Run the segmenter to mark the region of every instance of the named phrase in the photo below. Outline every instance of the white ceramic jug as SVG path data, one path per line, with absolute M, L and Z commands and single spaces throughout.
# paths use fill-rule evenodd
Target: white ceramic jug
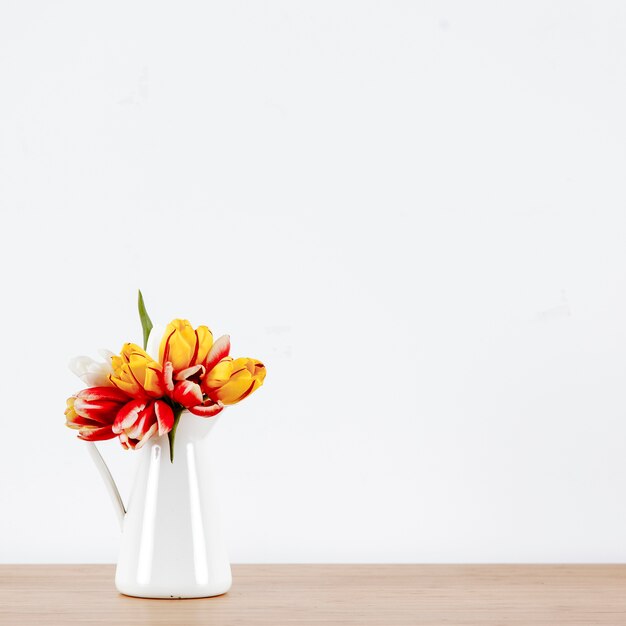
M 207 437 L 218 417 L 200 418 L 186 411 L 181 416 L 176 432 L 174 462 L 170 462 L 169 443 L 167 435 L 151 437 L 136 454 L 140 455 L 139 466 L 126 510 L 114 481 L 94 443 L 88 443 L 90 453 L 103 478 L 118 514 L 122 530 L 122 539 L 115 580 L 117 590 L 126 595 L 150 598 L 183 598 L 206 597 L 222 594 L 228 591 L 232 582 L 230 565 L 220 530 L 211 470 Z

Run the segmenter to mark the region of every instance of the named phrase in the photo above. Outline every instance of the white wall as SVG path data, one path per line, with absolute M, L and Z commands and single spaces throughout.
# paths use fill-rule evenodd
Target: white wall
M 626 8 L 622 2 L 431 2 L 315 1 L 305 2 L 1 2 L 0 9 L 0 204 L 2 445 L 0 451 L 0 562 L 114 562 L 119 534 L 110 503 L 81 442 L 64 425 L 64 399 L 82 386 L 65 368 L 69 357 L 140 339 L 134 291 L 141 286 L 155 322 L 182 316 L 232 335 L 234 353 L 264 359 L 269 370 L 265 388 L 224 415 L 214 434 L 231 557 L 234 562 L 622 561 L 626 559 L 626 90 Z M 112 441 L 100 446 L 127 496 L 135 459 Z

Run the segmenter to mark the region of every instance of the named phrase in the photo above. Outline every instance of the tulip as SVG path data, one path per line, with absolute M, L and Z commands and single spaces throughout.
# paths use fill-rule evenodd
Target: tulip
M 223 409 L 223 403 L 205 398 L 201 383 L 205 373 L 227 355 L 230 349 L 230 341 L 228 336 L 222 336 L 213 344 L 211 331 L 204 325 L 195 330 L 187 320 L 176 319 L 171 322 L 164 333 L 159 352 L 159 358 L 163 366 L 163 379 L 166 391 L 171 399 L 197 415 L 208 417 L 215 415 Z
M 112 371 L 111 357 L 115 356 L 112 352 L 103 349 L 99 353 L 105 358 L 104 362 L 95 360 L 87 356 L 81 356 L 75 357 L 70 361 L 69 366 L 70 370 L 80 378 L 88 387 L 111 386 L 112 384 L 108 378 Z
M 235 404 L 245 398 L 262 385 L 266 374 L 265 366 L 261 362 L 254 359 L 246 358 L 234 359 L 228 356 L 223 358 L 207 373 L 202 382 L 202 388 L 211 400 L 227 405 Z
M 112 427 L 113 433 L 119 435 L 120 441 L 124 448 L 138 449 L 142 447 L 146 441 L 156 433 L 162 435 L 171 431 L 174 424 L 174 412 L 169 404 L 161 400 L 133 400 L 126 403 L 118 413 Z
M 112 386 L 99 386 L 82 390 L 67 400 L 66 417 L 66 425 L 70 428 L 79 430 L 78 437 L 84 440 L 91 441 L 111 439 L 116 436 L 112 427 L 119 411 L 131 399 L 122 391 Z
M 136 399 L 159 398 L 165 394 L 161 365 L 152 359 L 145 351 L 135 344 L 127 343 L 123 346 L 120 356 L 111 357 L 113 372 L 109 377 L 110 382 L 119 389 Z
M 171 362 L 175 373 L 204 362 L 213 344 L 213 337 L 211 331 L 205 326 L 200 326 L 195 330 L 188 320 L 176 319 L 167 325 L 159 350 L 159 363 Z
M 208 417 L 212 416 L 218 413 L 224 407 L 221 403 L 210 400 L 206 401 L 204 395 L 200 382 L 205 372 L 204 366 L 199 365 L 188 368 L 178 373 L 174 377 L 172 362 L 166 362 L 163 369 L 164 381 L 167 393 L 173 401 L 181 405 L 197 415 Z

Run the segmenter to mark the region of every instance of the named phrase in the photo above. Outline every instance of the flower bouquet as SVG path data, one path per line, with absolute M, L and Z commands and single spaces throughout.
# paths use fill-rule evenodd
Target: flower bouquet
M 67 399 L 66 426 L 78 430 L 78 438 L 88 441 L 108 440 L 117 436 L 124 448 L 139 449 L 154 435 L 168 434 L 170 445 L 170 458 L 173 463 L 175 432 L 184 409 L 195 415 L 208 418 L 219 414 L 224 407 L 241 401 L 263 384 L 266 372 L 264 365 L 260 361 L 249 358 L 233 359 L 230 355 L 230 338 L 225 334 L 214 342 L 212 333 L 206 325 L 194 329 L 188 320 L 176 319 L 169 323 L 161 340 L 157 360 L 145 351 L 153 325 L 146 311 L 141 291 L 139 294 L 139 311 L 143 329 L 143 349 L 134 343 L 125 343 L 119 356 L 103 350 L 106 362 L 98 363 L 85 356 L 75 357 L 69 367 L 89 386 Z
M 133 343 L 124 343 L 119 356 L 104 350 L 105 362 L 98 362 L 83 356 L 73 359 L 69 366 L 88 387 L 67 399 L 66 426 L 78 430 L 78 438 L 91 443 L 89 450 L 113 499 L 122 527 L 122 544 L 116 572 L 116 587 L 124 594 L 145 597 L 205 597 L 226 592 L 231 584 L 230 567 L 220 534 L 214 494 L 211 486 L 207 434 L 223 409 L 244 399 L 263 384 L 266 372 L 264 365 L 256 359 L 230 357 L 230 339 L 226 334 L 215 341 L 207 326 L 194 327 L 185 319 L 175 319 L 168 324 L 160 341 L 157 354 L 151 355 L 146 351 L 153 326 L 139 291 L 139 311 L 143 332 L 143 348 Z M 135 482 L 126 510 L 109 471 L 93 442 L 116 438 L 125 449 L 142 450 Z

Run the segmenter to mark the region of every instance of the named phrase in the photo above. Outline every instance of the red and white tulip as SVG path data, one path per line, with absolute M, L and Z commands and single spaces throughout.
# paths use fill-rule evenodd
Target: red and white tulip
M 121 408 L 131 400 L 129 396 L 117 388 L 110 386 L 99 386 L 84 389 L 68 399 L 65 413 L 66 417 L 66 426 L 79 431 L 78 437 L 84 440 L 91 441 L 111 439 L 116 436 L 112 426 Z
M 132 400 L 123 406 L 118 412 L 112 427 L 113 435 L 118 435 L 123 448 L 140 449 L 146 441 L 155 434 L 162 435 L 167 434 L 172 428 L 174 424 L 174 414 L 172 408 L 167 402 L 160 400 Z
M 202 325 L 195 330 L 187 320 L 174 320 L 167 327 L 159 350 L 160 358 L 163 365 L 163 378 L 166 391 L 170 398 L 194 414 L 205 417 L 214 416 L 223 409 L 223 404 L 206 396 L 202 387 L 202 381 L 208 371 L 227 355 L 230 349 L 230 339 L 226 334 L 213 343 L 212 332 Z

